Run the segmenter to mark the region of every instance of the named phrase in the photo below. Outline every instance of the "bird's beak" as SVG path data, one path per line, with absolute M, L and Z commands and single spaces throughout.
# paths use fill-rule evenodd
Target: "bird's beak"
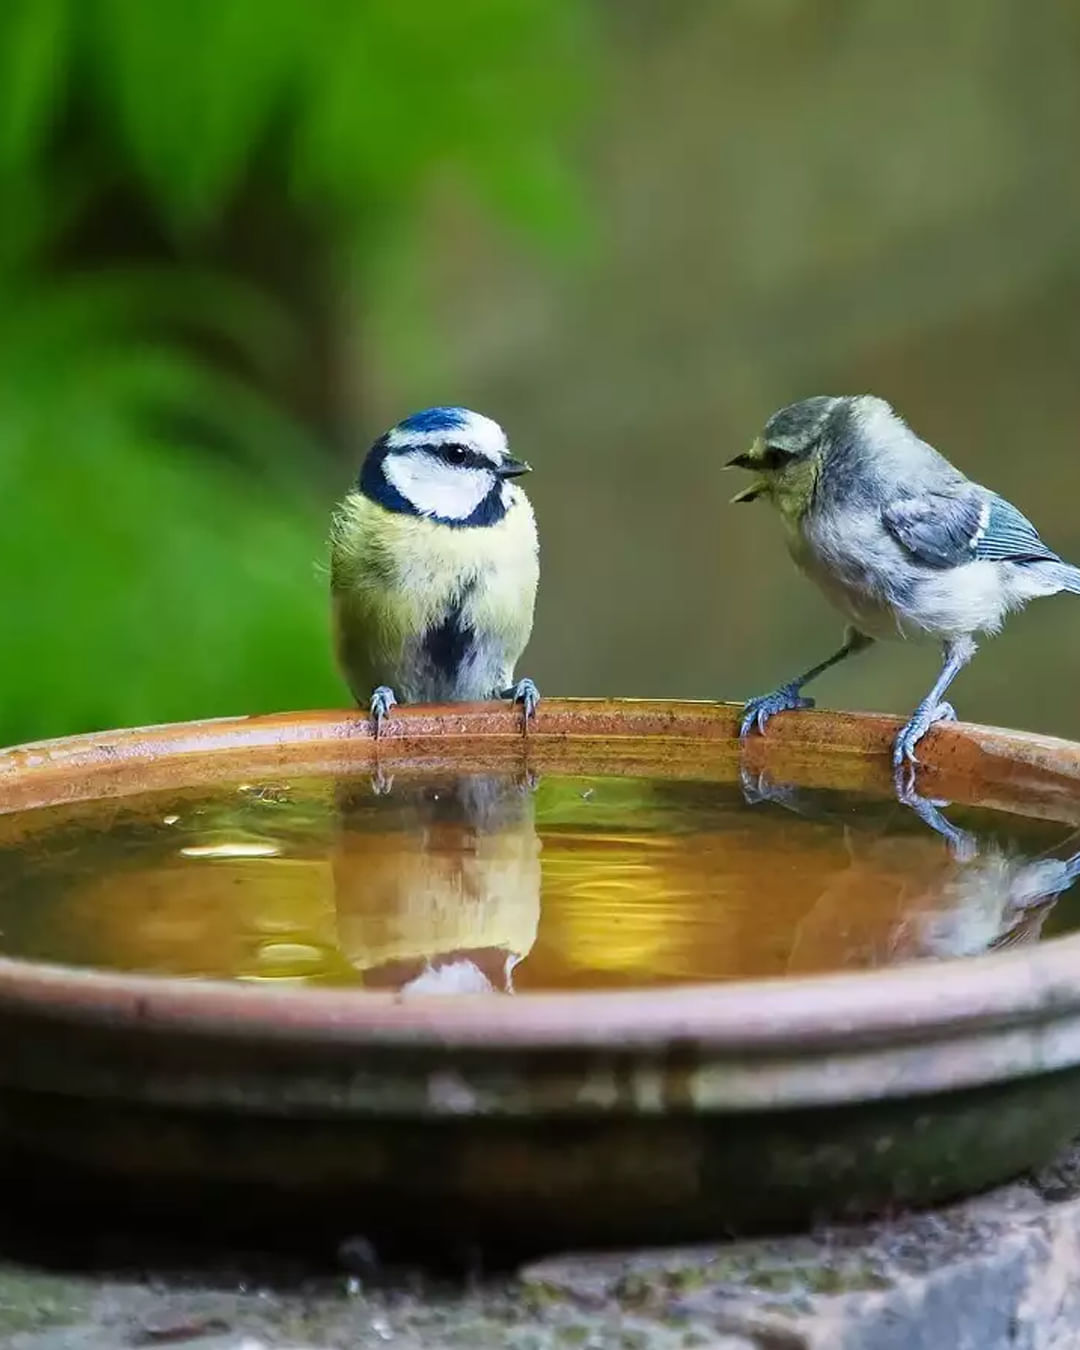
M 760 457 L 754 453 L 757 447 L 756 442 L 754 447 L 736 456 L 725 465 L 725 469 L 737 468 L 746 469 L 755 469 L 760 467 Z M 766 480 L 760 478 L 737 494 L 731 500 L 731 504 L 754 501 L 768 486 Z
M 526 462 L 507 457 L 495 471 L 499 478 L 513 478 L 531 472 L 531 466 Z
M 725 469 L 736 468 L 751 469 L 757 466 L 750 450 L 739 454 L 729 461 L 724 466 Z

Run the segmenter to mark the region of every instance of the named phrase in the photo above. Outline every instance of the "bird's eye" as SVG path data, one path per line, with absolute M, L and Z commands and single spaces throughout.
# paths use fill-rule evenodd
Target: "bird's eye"
M 464 463 L 466 459 L 466 452 L 463 447 L 455 445 L 451 445 L 444 448 L 443 454 L 445 459 L 450 463 L 455 465 L 459 465 Z

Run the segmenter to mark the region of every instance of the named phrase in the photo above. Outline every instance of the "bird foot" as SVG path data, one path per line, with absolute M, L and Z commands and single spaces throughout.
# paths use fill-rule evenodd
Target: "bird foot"
M 528 676 L 516 681 L 516 684 L 499 692 L 499 698 L 508 699 L 523 706 L 524 714 L 524 730 L 527 731 L 529 721 L 535 714 L 536 709 L 540 701 L 539 691 L 535 683 Z
M 915 747 L 931 727 L 938 723 L 957 720 L 955 710 L 949 702 L 942 702 L 935 705 L 921 704 L 917 707 L 911 718 L 899 732 L 894 743 L 893 752 L 893 769 L 900 769 L 904 764 L 917 765 L 919 761 L 914 752 Z
M 776 782 L 765 772 L 752 770 L 741 764 L 739 770 L 740 785 L 746 805 L 753 806 L 763 803 L 774 803 L 782 806 L 796 814 L 801 814 L 802 791 L 797 787 L 790 784 Z
M 752 806 L 772 800 L 772 781 L 764 772 L 752 771 L 744 765 L 740 765 L 739 770 L 740 785 L 746 805 Z
M 813 699 L 800 694 L 798 685 L 791 683 L 782 686 L 771 693 L 750 699 L 744 706 L 744 713 L 740 729 L 740 739 L 745 739 L 756 726 L 758 732 L 763 734 L 768 720 L 774 715 L 782 711 L 812 709 L 815 705 Z
M 373 692 L 370 702 L 370 711 L 375 723 L 375 737 L 379 738 L 384 719 L 388 716 L 391 709 L 398 704 L 393 690 L 387 686 L 379 686 Z
M 902 764 L 894 770 L 894 787 L 898 801 L 911 810 L 928 826 L 944 838 L 951 854 L 957 862 L 966 863 L 972 861 L 979 853 L 977 837 L 953 825 L 941 812 L 939 808 L 949 806 L 951 802 L 923 797 L 915 788 L 915 770 L 913 766 Z

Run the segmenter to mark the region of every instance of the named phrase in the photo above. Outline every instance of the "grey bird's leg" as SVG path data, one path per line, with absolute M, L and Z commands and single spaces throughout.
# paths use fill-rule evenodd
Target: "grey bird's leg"
M 846 630 L 844 645 L 828 658 L 772 693 L 750 699 L 744 706 L 744 713 L 740 729 L 740 738 L 745 739 L 756 725 L 758 732 L 763 733 L 767 722 L 771 716 L 782 711 L 814 708 L 814 700 L 801 695 L 801 689 L 826 670 L 872 645 L 875 640 L 850 627 Z
M 375 735 L 376 739 L 380 736 L 383 721 L 389 713 L 391 708 L 397 705 L 397 700 L 393 690 L 387 686 L 379 686 L 373 692 L 370 702 L 370 712 L 375 722 Z
M 978 841 L 976 836 L 953 825 L 938 808 L 952 803 L 924 797 L 915 790 L 913 775 L 909 776 L 905 768 L 901 766 L 894 771 L 894 787 L 898 802 L 910 809 L 928 826 L 944 838 L 951 854 L 959 862 L 971 862 L 978 854 Z
M 946 641 L 943 650 L 944 663 L 938 678 L 929 693 L 918 705 L 909 720 L 897 735 L 893 750 L 894 769 L 906 764 L 914 765 L 918 763 L 913 748 L 936 722 L 956 720 L 956 714 L 951 704 L 943 701 L 943 695 L 962 668 L 971 660 L 977 648 L 969 634 Z
M 534 715 L 540 700 L 539 690 L 534 682 L 528 677 L 524 677 L 508 688 L 498 692 L 498 697 L 522 704 L 524 712 L 524 718 L 523 731 L 527 732 L 530 718 Z

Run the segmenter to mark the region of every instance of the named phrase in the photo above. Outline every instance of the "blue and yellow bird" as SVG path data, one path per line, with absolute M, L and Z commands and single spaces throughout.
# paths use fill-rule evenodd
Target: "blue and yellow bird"
M 378 731 L 396 702 L 470 701 L 504 697 L 522 703 L 526 729 L 539 700 L 537 688 L 528 677 L 515 681 L 514 668 L 530 637 L 539 572 L 537 531 L 533 512 L 525 492 L 512 480 L 529 471 L 529 465 L 511 456 L 503 429 L 490 418 L 461 407 L 435 407 L 407 417 L 375 442 L 365 459 L 355 488 L 336 509 L 331 528 L 331 593 L 336 655 L 356 701 L 369 705 Z
M 780 513 L 792 559 L 851 621 L 842 646 L 834 654 L 770 694 L 751 699 L 745 707 L 741 731 L 743 738 L 781 711 L 814 706 L 801 690 L 817 675 L 880 638 L 919 637 L 940 640 L 944 657 L 938 678 L 894 740 L 895 768 L 916 764 L 915 747 L 933 724 L 956 717 L 944 693 L 976 651 L 975 634 L 996 634 L 1009 614 L 1034 598 L 1066 591 L 1080 594 L 1080 570 L 1062 560 L 1040 537 L 1034 525 L 1010 502 L 968 478 L 913 432 L 884 400 L 871 396 L 815 396 L 785 407 L 773 415 L 751 447 L 728 465 L 753 470 L 758 476 L 734 501 L 770 500 Z

